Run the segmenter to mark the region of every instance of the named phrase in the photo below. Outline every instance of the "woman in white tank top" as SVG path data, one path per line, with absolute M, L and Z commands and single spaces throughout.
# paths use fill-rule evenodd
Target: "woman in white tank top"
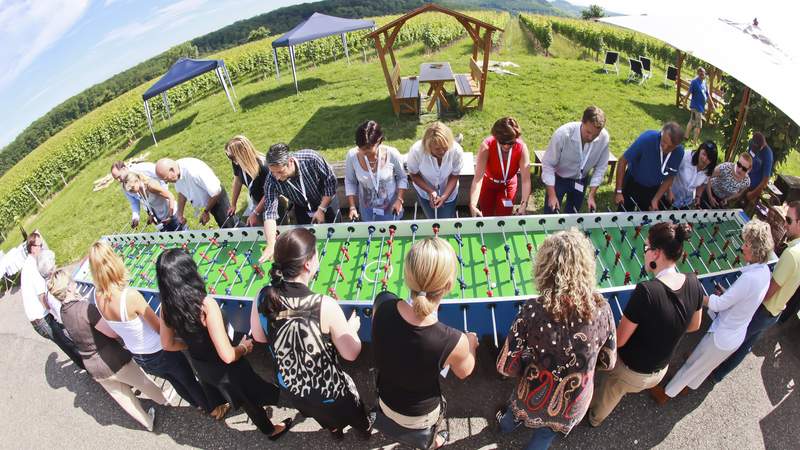
M 90 246 L 89 261 L 96 292 L 95 297 L 97 308 L 110 327 L 123 339 L 126 348 L 132 353 L 134 359 L 146 373 L 168 380 L 178 394 L 193 406 L 203 409 L 217 419 L 222 418 L 229 408 L 224 404 L 211 405 L 183 353 L 163 351 L 159 334 L 159 320 L 156 314 L 139 292 L 134 289 L 128 289 L 128 273 L 122 260 L 107 243 L 99 241 Z

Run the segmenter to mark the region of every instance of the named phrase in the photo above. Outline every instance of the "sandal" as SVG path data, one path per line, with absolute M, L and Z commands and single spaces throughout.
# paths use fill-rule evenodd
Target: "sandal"
M 434 438 L 434 445 L 433 449 L 437 449 L 443 447 L 448 444 L 449 438 L 449 431 L 445 430 L 442 430 L 437 432 Z M 436 444 L 436 438 L 441 438 L 442 440 L 441 444 L 437 445 Z
M 284 426 L 283 430 L 275 434 L 268 436 L 269 441 L 275 441 L 277 440 L 285 434 L 291 429 L 293 425 L 293 421 L 291 418 L 287 418 L 281 422 Z
M 216 420 L 222 420 L 227 414 L 231 410 L 231 406 L 228 402 L 223 404 L 219 405 L 212 410 L 209 415 Z

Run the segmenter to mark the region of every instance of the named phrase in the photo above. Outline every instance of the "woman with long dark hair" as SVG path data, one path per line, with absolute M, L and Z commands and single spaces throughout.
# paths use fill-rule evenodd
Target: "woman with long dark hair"
M 369 437 L 371 424 L 353 380 L 343 369 L 339 358 L 354 362 L 361 351 L 361 342 L 357 334 L 360 326 L 359 315 L 354 315 L 348 320 L 334 299 L 313 292 L 307 287 L 319 268 L 315 236 L 305 228 L 297 228 L 281 233 L 276 241 L 274 259 L 270 272 L 271 283 L 261 290 L 251 311 L 251 327 L 254 341 L 268 343 L 273 360 L 277 382 L 282 390 L 289 396 L 291 404 L 305 416 L 313 418 L 337 439 L 343 438 L 343 428 L 349 425 L 361 432 L 364 437 Z
M 614 369 L 600 382 L 590 405 L 589 418 L 591 426 L 599 426 L 612 411 L 625 394 L 640 392 L 658 385 L 666 374 L 671 356 L 685 333 L 697 331 L 700 327 L 702 319 L 703 289 L 694 273 L 680 274 L 676 268 L 677 261 L 684 255 L 684 243 L 691 235 L 690 225 L 662 222 L 654 225 L 649 229 L 644 254 L 646 270 L 654 274 L 656 278 L 638 283 L 627 304 L 617 329 L 617 340 L 618 358 Z
M 245 338 L 238 345 L 233 346 L 226 332 L 226 325 L 218 304 L 207 294 L 205 285 L 191 256 L 182 249 L 168 249 L 159 255 L 156 268 L 157 278 L 161 299 L 161 340 L 163 348 L 168 351 L 187 349 L 201 381 L 209 388 L 207 392 L 210 402 L 216 403 L 214 397 L 221 395 L 234 407 L 241 406 L 258 429 L 272 440 L 276 440 L 290 429 L 292 421 L 287 419 L 274 427 L 265 413 L 264 406 L 277 404 L 280 390 L 274 385 L 266 382 L 257 375 L 244 357 L 253 350 L 252 340 Z

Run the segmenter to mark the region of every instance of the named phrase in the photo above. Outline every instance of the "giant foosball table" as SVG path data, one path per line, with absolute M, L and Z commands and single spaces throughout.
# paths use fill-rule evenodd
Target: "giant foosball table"
M 537 249 L 548 234 L 573 227 L 585 233 L 595 247 L 598 289 L 609 302 L 615 317 L 619 320 L 636 283 L 650 276 L 644 269 L 643 249 L 649 226 L 662 221 L 691 223 L 693 234 L 678 265 L 680 271 L 697 273 L 706 291 L 711 293 L 716 283 L 726 288 L 737 278 L 744 263 L 741 253 L 741 228 L 749 218 L 740 210 L 691 210 L 681 211 L 602 213 L 559 215 L 543 215 L 363 223 L 338 223 L 307 226 L 317 237 L 320 269 L 310 284 L 312 291 L 330 296 L 337 300 L 348 317 L 354 309 L 362 317 L 360 338 L 370 340 L 372 301 L 378 293 L 387 290 L 407 299 L 409 292 L 403 281 L 403 259 L 415 240 L 435 234 L 452 245 L 458 258 L 457 279 L 451 292 L 442 300 L 437 316 L 444 323 L 491 339 L 496 346 L 501 342 L 522 304 L 537 294 L 532 275 Z M 226 318 L 236 331 L 246 333 L 250 330 L 249 314 L 254 297 L 268 281 L 269 263 L 259 265 L 258 260 L 264 245 L 263 229 L 258 228 L 233 229 L 115 235 L 103 236 L 124 260 L 130 274 L 130 285 L 139 290 L 157 313 L 160 305 L 155 268 L 156 259 L 165 248 L 183 248 L 192 255 L 211 295 L 218 301 Z M 75 277 L 83 293 L 91 297 L 93 286 L 87 260 L 76 272 Z M 290 227 L 279 227 L 279 232 Z

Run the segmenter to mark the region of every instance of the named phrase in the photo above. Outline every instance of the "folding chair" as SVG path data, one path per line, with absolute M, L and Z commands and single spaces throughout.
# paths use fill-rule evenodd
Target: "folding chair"
M 652 77 L 651 64 L 651 59 L 647 57 L 641 56 L 640 55 L 639 59 L 642 64 L 642 69 L 644 77 L 645 81 L 646 80 Z
M 665 87 L 669 87 L 669 81 L 672 81 L 673 83 L 677 82 L 678 76 L 678 69 L 673 66 L 668 66 L 665 75 L 664 85 Z
M 632 58 L 629 58 L 630 71 L 628 76 L 627 81 L 634 81 L 638 78 L 639 79 L 638 83 L 641 84 L 644 80 L 644 76 L 642 68 L 642 64 L 640 60 Z
M 612 51 L 606 51 L 604 64 L 603 68 L 605 73 L 609 73 L 608 65 L 612 66 L 618 77 L 619 73 L 618 64 L 619 57 L 619 53 Z

